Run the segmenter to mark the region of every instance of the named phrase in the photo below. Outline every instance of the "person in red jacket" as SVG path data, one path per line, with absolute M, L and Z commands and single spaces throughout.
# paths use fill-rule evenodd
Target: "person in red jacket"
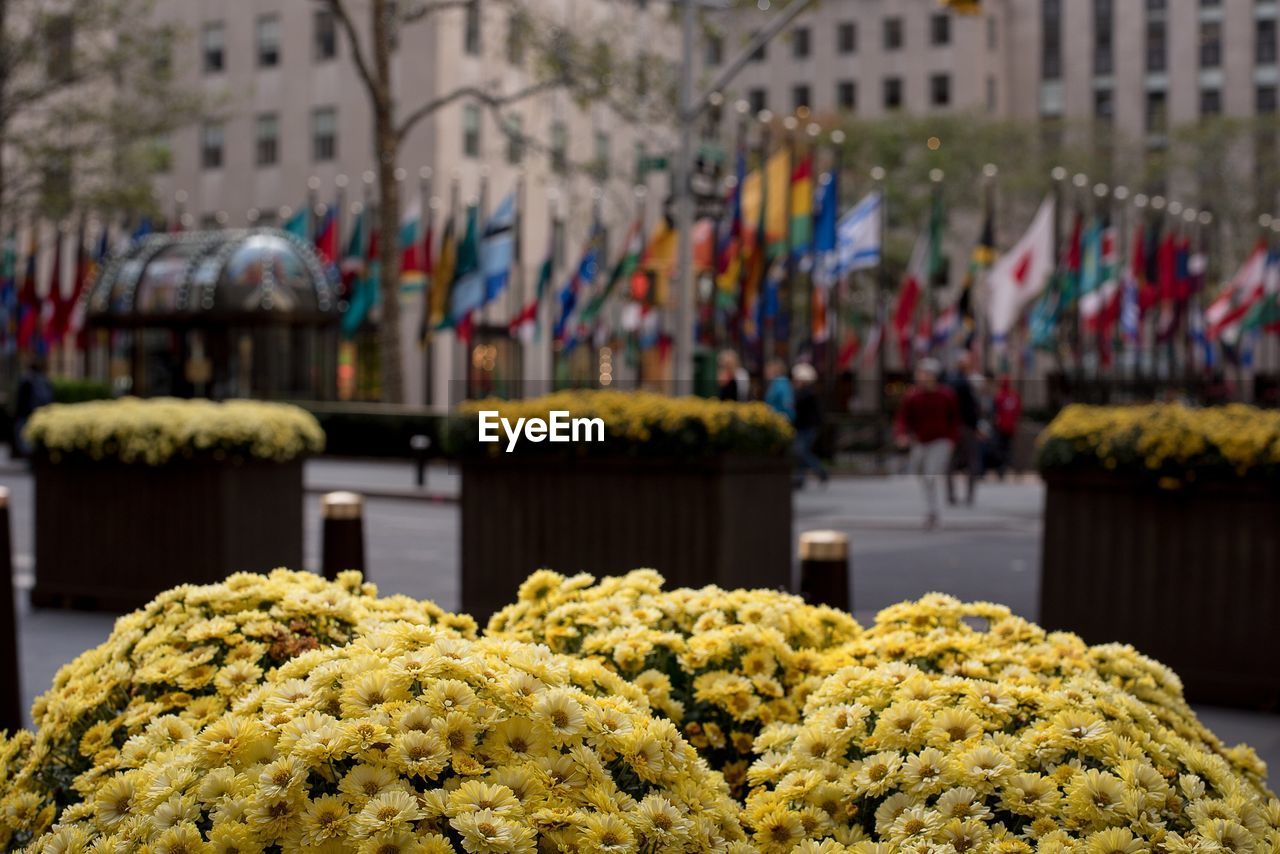
M 1000 380 L 999 389 L 994 399 L 994 429 L 998 460 L 997 472 L 1002 480 L 1011 460 L 1013 443 L 1022 412 L 1022 400 L 1008 376 L 1004 375 Z
M 915 383 L 905 394 L 895 418 L 895 439 L 900 447 L 909 448 L 908 471 L 920 476 L 926 504 L 925 530 L 935 528 L 939 520 L 939 480 L 946 476 L 960 429 L 960 412 L 955 392 L 949 387 L 939 383 L 940 364 L 934 359 L 922 359 L 916 368 Z

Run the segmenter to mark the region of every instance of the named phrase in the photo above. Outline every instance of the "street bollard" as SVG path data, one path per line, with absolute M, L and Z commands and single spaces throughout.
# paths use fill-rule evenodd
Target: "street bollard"
M 322 551 L 321 560 L 323 577 L 333 581 L 342 570 L 357 570 L 366 573 L 363 525 L 363 497 L 358 493 L 343 491 L 326 493 L 322 498 Z
M 800 588 L 802 597 L 811 605 L 825 605 L 852 612 L 852 602 L 850 586 L 849 543 L 847 535 L 837 531 L 822 530 L 804 532 L 799 536 Z
M 22 727 L 23 720 L 19 673 L 18 648 L 10 528 L 9 488 L 0 486 L 0 731 L 15 732 Z
M 414 454 L 416 467 L 416 485 L 420 488 L 425 485 L 428 452 L 431 446 L 431 441 L 429 437 L 418 433 L 410 438 L 410 447 Z

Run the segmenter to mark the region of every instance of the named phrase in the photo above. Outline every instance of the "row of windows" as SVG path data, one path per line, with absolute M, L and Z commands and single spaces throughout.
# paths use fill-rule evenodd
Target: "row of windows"
M 941 73 L 930 75 L 927 82 L 928 106 L 932 108 L 946 108 L 952 104 L 952 83 L 950 74 Z M 898 110 L 905 107 L 904 84 L 902 77 L 890 76 L 881 81 L 882 106 L 886 110 Z M 858 86 L 856 81 L 840 80 L 835 83 L 835 103 L 838 110 L 848 112 L 858 110 Z M 793 112 L 805 108 L 813 108 L 812 88 L 807 84 L 799 84 L 792 87 L 790 108 Z M 754 88 L 747 91 L 747 99 L 753 114 L 769 108 L 768 93 L 764 88 Z M 989 108 L 994 109 L 994 79 L 988 79 L 988 94 Z
M 859 42 L 858 22 L 844 21 L 837 24 L 834 33 L 836 54 L 849 55 L 857 53 Z M 898 16 L 883 18 L 881 34 L 883 50 L 894 51 L 903 49 L 906 45 L 903 19 Z M 948 46 L 952 43 L 951 16 L 945 13 L 935 13 L 929 17 L 929 45 L 936 47 Z M 792 59 L 808 59 L 812 54 L 812 32 L 809 26 L 796 26 L 790 32 L 790 48 Z M 709 66 L 717 66 L 723 63 L 725 54 L 723 36 L 712 32 L 706 38 L 704 49 L 704 63 Z M 988 48 L 995 48 L 995 19 L 988 19 Z M 767 46 L 762 46 L 751 56 L 754 62 L 764 62 L 767 58 Z
M 1147 91 L 1145 107 L 1145 126 L 1148 133 L 1161 133 L 1167 129 L 1167 93 L 1162 90 Z M 1256 86 L 1254 100 L 1255 112 L 1260 115 L 1276 114 L 1280 95 L 1276 85 L 1267 84 Z M 1205 116 L 1220 115 L 1223 109 L 1222 90 L 1215 87 L 1206 87 L 1199 92 L 1199 113 Z M 1114 92 L 1110 89 L 1099 89 L 1094 91 L 1094 114 L 1096 119 L 1109 124 L 1114 116 Z
M 1062 0 L 1041 0 L 1042 30 L 1041 72 L 1043 80 L 1059 80 L 1063 72 L 1062 49 Z M 1168 68 L 1169 50 L 1165 0 L 1147 0 L 1143 60 L 1147 73 L 1164 73 Z M 1093 34 L 1093 70 L 1095 75 L 1108 75 L 1114 72 L 1115 48 L 1113 39 L 1115 0 L 1093 0 L 1092 12 Z M 1275 18 L 1261 17 L 1255 21 L 1253 53 L 1255 65 L 1268 66 L 1277 64 L 1280 32 Z M 1223 56 L 1223 40 L 1222 21 L 1217 19 L 1199 21 L 1199 60 L 1201 68 L 1221 68 Z M 1201 0 L 1201 7 L 1219 7 L 1221 0 Z
M 282 61 L 280 19 L 278 14 L 260 15 L 256 20 L 254 45 L 256 66 L 260 68 L 277 68 Z M 227 67 L 226 29 L 223 21 L 206 22 L 201 31 L 201 59 L 202 69 L 205 74 L 222 73 Z M 313 16 L 312 56 L 314 61 L 321 62 L 336 58 L 338 50 L 337 24 L 332 13 L 327 10 L 317 10 Z
M 311 115 L 311 151 L 313 162 L 327 162 L 336 159 L 338 153 L 337 112 L 332 106 L 314 109 Z M 270 167 L 279 163 L 281 153 L 279 116 L 275 113 L 263 113 L 256 116 L 254 128 L 254 162 L 257 167 Z M 226 129 L 223 122 L 211 121 L 202 124 L 200 139 L 200 154 L 201 168 L 209 170 L 223 168 L 225 157 Z
M 311 117 L 311 159 L 316 162 L 331 162 L 338 157 L 337 112 L 331 107 L 313 109 Z M 256 116 L 254 128 L 254 164 L 259 167 L 277 166 L 281 157 L 280 122 L 278 113 L 263 113 Z M 223 122 L 207 122 L 201 127 L 200 158 L 202 168 L 208 170 L 222 169 L 225 159 L 226 130 Z M 482 155 L 482 114 L 478 105 L 468 104 L 463 107 L 462 134 L 462 149 L 465 156 L 475 158 Z M 568 168 L 568 129 L 563 121 L 552 121 L 550 130 L 549 160 L 554 171 L 565 172 Z M 518 116 L 507 117 L 505 134 L 507 138 L 506 157 L 511 164 L 520 164 L 524 159 L 525 141 L 522 119 Z M 608 178 L 610 171 L 610 135 L 603 130 L 595 133 L 591 171 L 600 179 Z

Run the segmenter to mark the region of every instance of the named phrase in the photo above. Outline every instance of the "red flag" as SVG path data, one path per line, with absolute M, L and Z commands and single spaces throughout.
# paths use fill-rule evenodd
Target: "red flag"
M 314 241 L 315 248 L 322 258 L 329 264 L 336 264 L 338 260 L 338 243 L 336 207 L 331 207 L 326 212 Z
M 920 285 L 918 279 L 914 276 L 909 276 L 904 283 L 898 294 L 898 298 L 893 317 L 893 326 L 901 346 L 903 342 L 909 342 L 910 325 L 916 309 L 920 294 Z

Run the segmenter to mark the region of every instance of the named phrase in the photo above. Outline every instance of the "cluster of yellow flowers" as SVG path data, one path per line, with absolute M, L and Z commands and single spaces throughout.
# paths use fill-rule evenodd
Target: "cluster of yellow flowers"
M 107 641 L 59 669 L 51 689 L 35 702 L 31 715 L 38 729 L 33 739 L 14 738 L 11 752 L 24 751 L 20 761 L 6 761 L 0 748 L 0 800 L 0 848 L 28 840 L 52 825 L 61 811 L 92 795 L 122 765 L 122 747 L 167 715 L 169 733 L 192 733 L 224 712 L 231 704 L 257 686 L 273 668 L 311 649 L 345 645 L 363 628 L 394 620 L 412 620 L 463 637 L 476 636 L 472 618 L 449 614 L 433 604 L 399 596 L 378 598 L 375 585 L 362 583 L 359 573 L 347 572 L 331 583 L 314 574 L 278 569 L 266 576 L 241 573 L 215 585 L 178 587 L 162 594 L 144 608 L 119 619 Z
M 494 615 L 488 628 L 489 635 L 548 645 L 553 651 L 590 658 L 606 665 L 645 691 L 652 708 L 680 725 L 686 738 L 724 775 L 736 796 L 745 793 L 746 772 L 755 735 L 771 721 L 797 722 L 807 693 L 819 685 L 821 652 L 858 636 L 859 626 L 849 615 L 826 607 L 810 606 L 798 597 L 774 591 L 724 590 L 716 587 L 662 591 L 663 577 L 651 569 L 599 581 L 586 574 L 568 578 L 544 569 L 533 574 L 520 588 L 517 602 Z
M 1280 465 L 1280 412 L 1236 404 L 1196 409 L 1177 404 L 1101 407 L 1074 405 L 1066 407 L 1043 432 L 1039 441 L 1039 465 L 1046 470 L 1075 467 L 1138 472 L 1168 479 L 1168 486 L 1214 474 L 1233 476 L 1274 474 Z
M 215 459 L 246 457 L 282 462 L 324 450 L 325 434 L 314 417 L 300 407 L 284 404 L 234 400 L 220 403 L 204 400 L 122 398 L 118 400 L 52 405 L 40 409 L 30 418 L 25 435 L 34 448 L 54 461 L 69 457 L 159 465 L 177 459 L 208 455 Z
M 982 853 L 1159 854 L 1280 851 L 1280 802 L 1266 789 L 1264 765 L 1248 747 L 1227 748 L 1195 718 L 1173 673 L 1125 645 L 1087 646 L 1075 635 L 1047 632 L 992 603 L 963 603 L 939 593 L 883 610 L 865 631 L 846 614 L 773 591 L 663 590 L 661 576 L 649 569 L 610 579 L 535 572 L 478 641 L 473 621 L 403 597 L 381 598 L 353 572 L 333 583 L 280 569 L 268 577 L 237 574 L 221 586 L 179 588 L 119 622 L 109 642 L 67 666 L 33 712 L 39 730 L 0 739 L 0 846 L 47 854 L 75 851 L 227 854 L 250 851 L 465 852 L 476 854 L 710 852 L 823 854 Z
M 1264 852 L 1280 847 L 1280 804 L 1240 778 L 1223 759 L 1164 728 L 1145 703 L 1093 676 L 1070 677 L 1051 687 L 939 674 L 903 662 L 868 668 L 853 666 L 834 673 L 810 698 L 802 724 L 775 724 L 760 734 L 743 821 L 761 852 L 791 852 L 803 840 L 828 844 L 823 851 L 884 852 L 1080 852 L 1084 854 L 1159 852 Z
M 465 402 L 450 420 L 445 438 L 450 450 L 462 455 L 485 456 L 502 452 L 500 444 L 479 442 L 479 411 L 495 411 L 513 423 L 520 418 L 548 419 L 552 411 L 567 411 L 572 418 L 600 418 L 604 424 L 605 442 L 579 445 L 576 452 L 611 455 L 620 453 L 655 457 L 732 453 L 762 455 L 779 454 L 788 448 L 794 433 L 787 419 L 762 403 L 730 403 L 690 396 L 676 397 L 645 392 L 580 390 L 555 393 L 543 397 L 511 401 L 492 399 Z M 525 453 L 557 453 L 562 446 L 526 443 L 517 446 Z
M 227 713 L 214 719 L 193 737 L 176 717 L 159 718 L 121 750 L 126 770 L 98 788 L 92 799 L 67 811 L 59 828 L 35 845 L 36 852 L 146 850 L 158 854 L 276 850 L 332 852 L 502 852 L 530 854 L 537 851 L 724 852 L 742 838 L 735 805 L 721 780 L 668 722 L 649 715 L 641 693 L 597 664 L 552 654 L 544 648 L 493 639 L 469 641 L 430 627 L 403 622 L 376 629 L 345 647 L 316 650 L 287 663 Z

